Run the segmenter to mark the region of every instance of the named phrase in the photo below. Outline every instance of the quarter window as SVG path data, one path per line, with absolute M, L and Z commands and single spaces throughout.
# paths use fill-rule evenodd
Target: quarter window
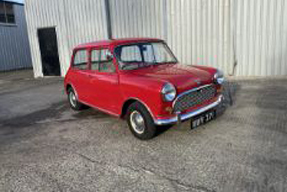
M 15 17 L 13 5 L 12 3 L 2 2 L 0 2 L 0 23 L 15 24 Z
M 85 70 L 88 69 L 88 65 L 87 65 L 88 63 L 87 50 L 79 50 L 79 52 L 78 50 L 74 56 L 74 58 L 73 67 L 81 70 Z

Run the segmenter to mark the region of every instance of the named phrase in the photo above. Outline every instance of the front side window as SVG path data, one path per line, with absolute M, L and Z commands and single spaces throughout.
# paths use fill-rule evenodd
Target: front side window
M 88 63 L 87 50 L 78 50 L 75 54 L 74 56 L 73 67 L 74 68 L 82 70 L 84 70 L 88 69 Z
M 120 56 L 120 60 L 123 62 L 127 63 L 132 62 L 141 62 L 142 60 L 140 49 L 137 45 L 129 45 L 131 46 L 126 46 L 123 48 L 122 48 Z
M 177 61 L 170 50 L 165 43 L 161 42 L 150 42 L 146 43 L 141 43 L 125 45 L 122 45 L 115 48 L 115 54 L 118 60 L 120 69 L 125 70 L 132 70 L 153 65 L 176 63 L 177 63 Z
M 5 2 L 0 2 L 0 23 L 15 24 L 15 16 L 14 11 L 13 4 Z
M 91 55 L 91 68 L 92 70 L 96 70 L 100 72 L 112 73 L 115 72 L 115 67 L 113 63 L 113 58 L 109 55 L 111 55 L 109 50 L 107 49 L 104 49 L 100 50 L 92 50 Z

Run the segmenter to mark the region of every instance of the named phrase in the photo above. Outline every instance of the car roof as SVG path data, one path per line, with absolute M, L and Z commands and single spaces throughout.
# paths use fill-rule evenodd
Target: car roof
M 107 46 L 111 46 L 111 45 L 115 46 L 123 44 L 135 43 L 142 42 L 149 42 L 153 41 L 154 42 L 159 41 L 163 41 L 163 40 L 156 38 L 120 38 L 118 39 L 104 40 L 92 42 L 81 44 L 75 47 L 75 49 L 79 49 L 92 47 Z

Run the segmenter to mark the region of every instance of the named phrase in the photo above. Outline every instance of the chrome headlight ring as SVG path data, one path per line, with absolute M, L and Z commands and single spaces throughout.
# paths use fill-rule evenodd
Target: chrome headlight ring
M 223 71 L 219 70 L 217 70 L 217 71 L 214 75 L 214 80 L 216 84 L 221 84 L 219 85 L 223 84 L 223 83 L 225 79 L 224 80 L 224 75 Z
M 176 95 L 176 90 L 173 84 L 170 83 L 166 83 L 162 88 L 161 93 L 164 101 L 169 102 L 173 101 L 175 99 Z

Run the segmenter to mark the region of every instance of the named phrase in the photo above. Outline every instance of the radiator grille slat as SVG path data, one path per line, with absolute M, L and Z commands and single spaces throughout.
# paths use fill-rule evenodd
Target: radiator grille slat
M 178 97 L 175 102 L 174 107 L 174 111 L 183 111 L 202 103 L 211 99 L 215 96 L 216 92 L 216 88 L 212 85 L 208 86 L 207 86 L 194 91 L 189 92 Z

